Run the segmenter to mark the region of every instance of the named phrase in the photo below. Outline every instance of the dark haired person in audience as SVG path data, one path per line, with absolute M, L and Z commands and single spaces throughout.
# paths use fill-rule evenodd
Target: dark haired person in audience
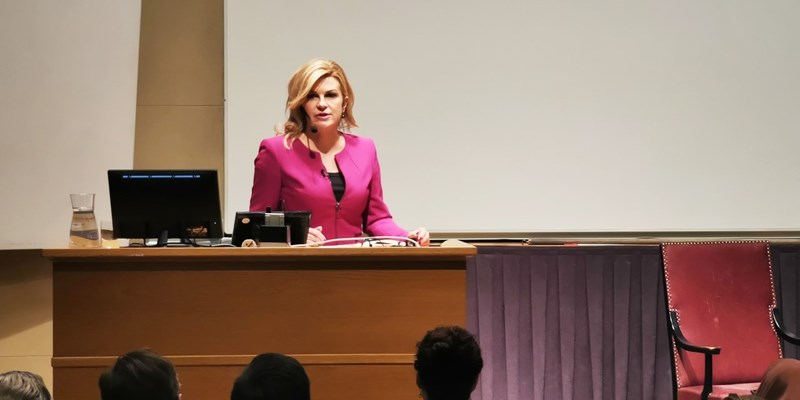
M 320 244 L 329 239 L 360 237 L 365 233 L 371 236 L 393 236 L 413 239 L 423 246 L 429 245 L 430 235 L 424 227 L 408 231 L 396 224 L 384 200 L 380 170 L 375 143 L 369 138 L 351 133 L 349 128 L 357 126 L 353 111 L 355 95 L 342 67 L 332 60 L 317 58 L 308 62 L 297 70 L 289 81 L 286 108 L 289 115 L 287 121 L 277 129 L 279 135 L 262 140 L 255 162 L 254 179 L 250 203 L 250 211 L 280 210 L 289 211 L 311 211 L 311 225 L 307 238 L 308 243 Z
M 255 357 L 236 380 L 231 393 L 231 400 L 310 400 L 310 382 L 302 365 L 292 357 L 276 353 L 265 353 Z
M 787 400 L 800 399 L 800 360 L 794 359 L 781 359 L 772 363 L 767 369 L 756 392 L 752 395 L 731 395 L 725 398 L 725 400 Z
M 417 372 L 417 385 L 421 391 L 421 395 L 424 400 L 468 400 L 477 383 L 483 364 L 480 348 L 473 335 L 461 327 L 453 326 L 449 327 L 439 327 L 426 333 L 421 342 L 417 344 L 416 359 L 414 365 Z
M 99 383 L 102 400 L 179 400 L 181 396 L 180 386 L 174 366 L 165 358 L 149 350 L 135 350 L 120 356 L 112 368 L 100 376 Z
M 768 368 L 763 377 L 759 387 L 756 393 L 757 398 L 761 398 L 765 400 L 800 399 L 800 360 L 794 359 L 781 359 L 772 363 Z
M 22 371 L 8 371 L 10 372 L 0 373 L 0 400 L 51 400 L 51 395 L 46 386 L 41 376 L 30 372 Z

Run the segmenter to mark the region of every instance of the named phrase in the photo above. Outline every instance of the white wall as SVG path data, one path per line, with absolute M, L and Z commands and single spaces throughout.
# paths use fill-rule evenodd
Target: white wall
M 67 245 L 71 213 L 69 192 L 97 192 L 96 209 L 98 220 L 110 220 L 106 169 L 132 167 L 141 0 L 27 0 L 23 1 L 0 1 L 0 153 L 0 177 L 2 217 L 0 233 L 0 248 L 31 248 Z
M 426 225 L 430 230 L 499 231 L 593 230 L 698 230 L 797 229 L 800 225 L 799 201 L 800 141 L 798 110 L 800 102 L 800 3 L 794 0 L 758 2 L 748 0 L 644 2 L 636 0 L 608 2 L 527 0 L 469 1 L 250 1 L 226 1 L 226 218 L 248 207 L 254 159 L 260 138 L 272 135 L 272 125 L 283 121 L 287 81 L 296 68 L 314 56 L 337 59 L 346 70 L 356 90 L 355 114 L 362 127 L 354 132 L 373 137 L 378 144 L 387 201 L 398 222 L 407 227 Z

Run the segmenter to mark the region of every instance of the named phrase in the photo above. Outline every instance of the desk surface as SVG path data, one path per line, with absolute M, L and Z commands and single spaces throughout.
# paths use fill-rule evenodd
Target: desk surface
M 134 262 L 138 260 L 147 261 L 168 259 L 172 260 L 183 259 L 190 261 L 210 260 L 219 261 L 227 260 L 235 261 L 281 260 L 302 258 L 307 260 L 330 259 L 344 260 L 351 259 L 395 259 L 418 260 L 427 259 L 450 260 L 461 260 L 477 254 L 476 247 L 466 245 L 461 247 L 374 247 L 370 248 L 352 247 L 284 248 L 238 248 L 230 247 L 196 248 L 187 247 L 175 248 L 132 248 L 110 249 L 101 248 L 81 249 L 57 248 L 43 250 L 42 254 L 46 257 L 58 262 L 102 260 L 113 260 Z

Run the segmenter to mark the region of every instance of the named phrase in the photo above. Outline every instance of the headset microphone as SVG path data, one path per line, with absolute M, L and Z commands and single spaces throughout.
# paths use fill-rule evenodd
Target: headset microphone
M 307 142 L 307 146 L 309 149 L 309 156 L 311 159 L 315 159 L 316 157 L 315 153 L 311 150 L 310 145 L 308 142 L 308 137 L 306 137 Z M 312 125 L 310 125 L 309 129 L 312 134 L 316 134 L 318 133 L 318 129 L 316 126 Z

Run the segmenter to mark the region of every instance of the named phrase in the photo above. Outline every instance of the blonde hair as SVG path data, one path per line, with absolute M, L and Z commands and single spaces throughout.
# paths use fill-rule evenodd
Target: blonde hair
M 287 121 L 276 128 L 276 134 L 285 135 L 284 142 L 288 146 L 305 131 L 308 117 L 303 106 L 314 85 L 322 78 L 331 77 L 335 78 L 339 81 L 344 99 L 344 115 L 342 123 L 344 129 L 358 126 L 353 114 L 354 93 L 344 71 L 340 65 L 334 61 L 322 58 L 315 58 L 306 63 L 295 72 L 288 84 L 288 95 L 286 109 L 289 114 Z

